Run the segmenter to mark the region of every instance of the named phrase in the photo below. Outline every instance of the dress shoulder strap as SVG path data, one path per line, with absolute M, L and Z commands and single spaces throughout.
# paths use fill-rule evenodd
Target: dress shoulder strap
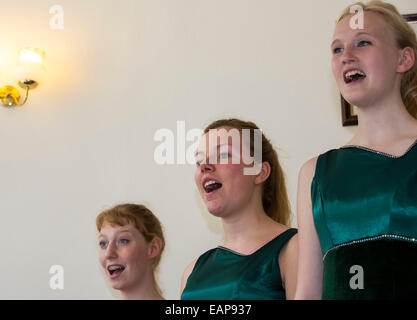
M 330 150 L 325 153 L 319 155 L 316 164 L 315 172 L 314 176 L 314 180 L 318 181 L 322 180 L 321 179 L 328 169 L 329 165 L 331 165 L 331 159 L 335 157 L 337 152 L 337 150 L 332 149 L 334 150 Z
M 278 252 L 281 251 L 281 250 L 294 235 L 297 234 L 298 230 L 294 228 L 290 228 L 279 235 L 268 243 L 267 246 L 270 245 Z

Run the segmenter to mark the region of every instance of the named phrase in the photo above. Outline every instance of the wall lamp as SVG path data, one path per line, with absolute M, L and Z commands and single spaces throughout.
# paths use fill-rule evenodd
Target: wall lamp
M 43 62 L 45 57 L 45 53 L 39 49 L 27 47 L 19 50 L 19 66 L 23 68 L 25 75 L 18 81 L 18 85 L 25 90 L 25 96 L 21 102 L 19 90 L 16 87 L 9 85 L 4 86 L 0 88 L 0 100 L 2 104 L 6 107 L 21 106 L 26 103 L 28 98 L 29 90 L 36 88 L 38 86 L 38 82 L 32 78 L 32 76 L 27 77 L 28 73 L 34 69 L 43 67 Z

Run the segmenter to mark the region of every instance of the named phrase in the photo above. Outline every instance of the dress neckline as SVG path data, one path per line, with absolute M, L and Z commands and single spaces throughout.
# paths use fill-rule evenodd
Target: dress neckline
M 239 256 L 245 257 L 249 257 L 257 253 L 267 246 L 275 240 L 285 234 L 291 230 L 295 229 L 294 228 L 290 228 L 282 232 L 276 236 L 272 239 L 267 242 L 259 248 L 252 253 L 250 254 L 243 254 L 233 250 L 223 246 L 221 246 L 220 245 L 216 248 L 224 250 Z
M 407 155 L 417 144 L 417 138 L 405 152 L 404 154 L 399 156 L 391 155 L 391 154 L 380 151 L 375 150 L 367 147 L 356 145 L 347 145 L 340 148 L 341 149 L 345 149 L 354 148 L 359 149 L 373 153 L 387 157 L 395 159 L 398 159 L 403 157 Z

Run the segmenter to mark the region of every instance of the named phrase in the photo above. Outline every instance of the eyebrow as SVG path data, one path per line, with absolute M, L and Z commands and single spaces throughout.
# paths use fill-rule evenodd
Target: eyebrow
M 132 233 L 132 231 L 127 229 L 123 230 L 119 230 L 121 231 L 117 232 L 118 234 L 127 232 L 128 233 Z
M 118 235 L 122 233 L 128 233 L 132 234 L 132 231 L 127 229 L 122 230 L 118 231 L 116 235 Z M 102 237 L 106 237 L 104 234 L 100 233 L 99 234 L 99 238 Z
M 220 150 L 220 147 L 225 146 L 229 146 L 229 144 L 220 144 L 222 145 L 218 145 L 216 149 L 217 149 L 217 152 L 219 148 Z M 196 158 L 199 154 L 203 154 L 203 152 L 202 151 L 199 151 L 195 152 L 195 156 Z
M 355 38 L 360 36 L 365 35 L 372 37 L 375 37 L 370 34 L 366 32 L 362 31 L 363 32 L 360 32 L 354 35 Z M 340 39 L 336 39 L 331 43 L 331 47 L 334 47 L 332 46 L 336 43 L 334 42 L 340 41 Z
M 363 35 L 365 35 L 373 37 L 370 33 L 362 31 L 362 32 L 357 33 L 355 36 L 356 37 Z

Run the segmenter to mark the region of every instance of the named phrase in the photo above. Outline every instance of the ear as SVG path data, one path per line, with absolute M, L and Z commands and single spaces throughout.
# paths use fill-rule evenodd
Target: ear
M 259 173 L 256 177 L 255 180 L 255 184 L 261 184 L 265 181 L 267 180 L 271 173 L 271 167 L 268 161 L 262 163 L 261 171 Z
M 155 236 L 152 240 L 148 245 L 148 256 L 151 260 L 152 259 L 158 256 L 160 253 L 162 246 L 162 240 L 159 238 Z
M 415 56 L 414 50 L 410 47 L 406 47 L 400 51 L 400 54 L 399 63 L 397 67 L 397 72 L 402 73 L 404 73 L 411 69 L 414 66 L 416 57 Z

